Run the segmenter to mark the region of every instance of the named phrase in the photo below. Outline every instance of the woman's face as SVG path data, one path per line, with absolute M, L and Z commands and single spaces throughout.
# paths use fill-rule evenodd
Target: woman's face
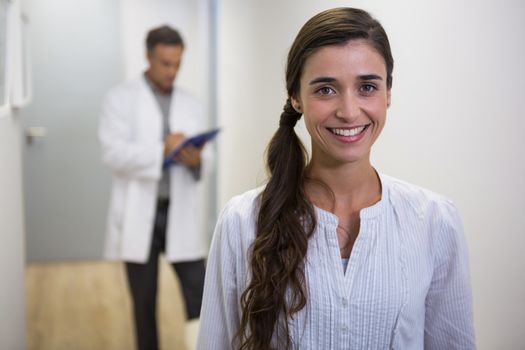
M 390 89 L 387 89 L 386 82 L 387 75 L 385 62 L 382 56 L 364 40 L 352 40 L 346 44 L 320 48 L 306 60 L 300 82 L 300 95 L 291 99 L 295 109 L 304 114 L 305 123 L 312 140 L 312 160 L 314 164 L 320 162 L 330 166 L 362 161 L 369 162 L 370 149 L 382 130 L 385 123 L 387 109 L 390 103 Z

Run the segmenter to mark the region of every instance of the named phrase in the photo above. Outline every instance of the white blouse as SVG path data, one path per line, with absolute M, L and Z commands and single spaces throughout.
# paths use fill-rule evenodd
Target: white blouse
M 382 192 L 381 201 L 360 211 L 361 227 L 350 256 L 346 274 L 341 267 L 341 258 L 336 233 L 338 218 L 330 212 L 315 208 L 318 221 L 316 229 L 309 242 L 305 266 L 305 273 L 308 297 L 306 306 L 288 321 L 294 349 L 404 349 L 475 349 L 467 247 L 456 208 L 449 200 L 435 193 L 381 174 Z M 241 315 L 240 298 L 249 281 L 249 251 L 255 236 L 256 208 L 258 190 L 253 190 L 234 198 L 226 205 L 217 224 L 207 266 L 198 349 L 213 350 L 239 348 L 235 336 L 239 328 Z

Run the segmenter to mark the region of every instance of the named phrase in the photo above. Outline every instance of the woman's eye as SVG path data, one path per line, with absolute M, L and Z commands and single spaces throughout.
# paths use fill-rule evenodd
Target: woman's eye
M 376 90 L 377 89 L 374 85 L 370 84 L 364 84 L 360 87 L 360 91 L 366 93 L 370 93 Z
M 330 87 L 324 86 L 326 87 L 322 87 L 317 90 L 317 93 L 321 95 L 329 95 L 334 93 L 335 91 Z

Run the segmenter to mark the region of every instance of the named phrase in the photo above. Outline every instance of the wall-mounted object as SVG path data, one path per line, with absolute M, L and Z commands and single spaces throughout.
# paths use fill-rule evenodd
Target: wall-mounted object
M 27 15 L 18 11 L 15 11 L 13 20 L 12 29 L 13 33 L 12 37 L 14 42 L 11 46 L 13 48 L 12 81 L 12 87 L 10 95 L 10 103 L 12 107 L 19 108 L 24 106 L 31 102 L 32 96 L 32 79 L 30 53 L 29 30 L 29 19 Z
M 8 12 L 9 0 L 0 0 L 0 117 L 5 114 L 4 112 L 9 108 L 8 93 L 8 85 L 7 54 L 8 30 L 7 32 L 8 24 Z

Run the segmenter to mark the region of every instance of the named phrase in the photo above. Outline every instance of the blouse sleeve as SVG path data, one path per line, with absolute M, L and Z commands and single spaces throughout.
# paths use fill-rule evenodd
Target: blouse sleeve
M 203 300 L 200 318 L 201 322 L 197 346 L 198 350 L 224 350 L 234 348 L 233 344 L 240 322 L 238 307 L 240 298 L 237 292 L 236 279 L 237 281 L 236 256 L 240 254 L 241 248 L 239 242 L 240 225 L 236 216 L 230 208 L 232 206 L 227 206 L 220 215 L 214 234 L 207 263 Z
M 435 219 L 434 246 L 434 271 L 429 291 L 426 298 L 425 335 L 425 349 L 431 350 L 446 349 L 452 350 L 461 349 L 475 349 L 475 339 L 473 326 L 472 305 L 472 300 L 469 271 L 468 253 L 462 225 L 456 207 L 450 202 L 446 201 L 442 204 Z

